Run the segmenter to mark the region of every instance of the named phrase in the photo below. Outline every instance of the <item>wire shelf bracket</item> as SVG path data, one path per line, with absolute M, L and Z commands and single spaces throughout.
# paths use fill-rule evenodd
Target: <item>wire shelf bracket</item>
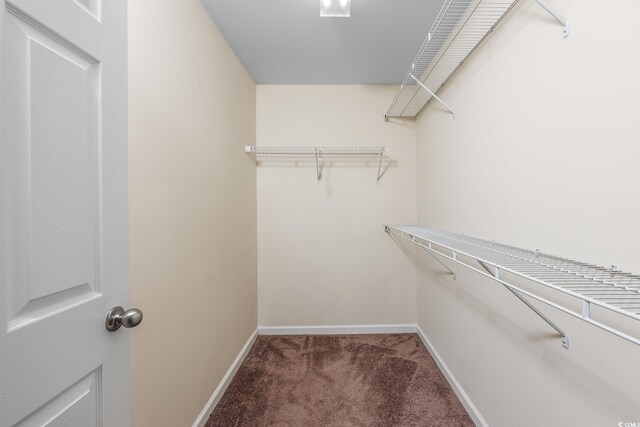
M 244 147 L 246 153 L 255 154 L 256 160 L 265 158 L 298 159 L 311 159 L 315 161 L 317 182 L 320 183 L 323 176 L 323 164 L 326 159 L 351 158 L 361 158 L 376 159 L 378 163 L 376 183 L 378 183 L 383 175 L 382 164 L 385 154 L 389 148 L 382 146 L 334 147 L 284 146 L 250 146 L 248 145 Z
M 416 239 L 415 236 L 411 236 L 411 238 L 412 242 L 417 244 L 423 248 L 428 254 L 432 256 L 432 258 L 447 270 L 449 271 L 449 272 L 452 276 L 453 280 L 454 280 L 458 279 L 454 271 L 452 270 L 435 255 L 431 249 L 431 245 L 430 242 L 428 247 L 425 247 L 419 244 Z
M 554 329 L 555 329 L 562 338 L 562 345 L 565 349 L 569 349 L 569 339 L 566 333 L 558 326 L 551 320 L 528 301 L 519 293 L 511 287 L 506 286 L 504 287 L 514 294 L 517 298 L 542 319 Z M 503 281 L 499 281 L 500 277 L 500 269 L 496 267 L 492 268 L 486 263 L 484 261 L 478 260 L 478 262 L 487 272 L 495 277 L 500 283 L 504 285 Z
M 452 115 L 452 116 L 455 121 L 455 113 L 449 106 L 423 83 L 417 78 L 412 74 L 411 73 L 411 78 L 425 90 L 435 99 L 441 103 Z
M 443 258 L 502 284 L 556 331 L 562 337 L 562 347 L 569 349 L 569 339 L 566 333 L 547 316 L 530 303 L 529 298 L 535 300 L 590 324 L 639 346 L 640 338 L 628 334 L 592 316 L 591 308 L 596 307 L 605 312 L 616 314 L 640 322 L 640 275 L 621 272 L 615 268 L 606 268 L 578 261 L 506 245 L 440 230 L 416 226 L 393 226 L 385 225 L 385 231 L 389 234 L 409 241 L 423 248 L 444 266 Z M 544 287 L 581 301 L 581 309 L 578 311 L 539 295 L 533 290 L 529 291 L 513 284 L 503 277 L 502 272 Z
M 563 26 L 563 38 L 567 38 L 571 33 L 571 29 L 570 22 L 557 12 L 555 8 L 548 4 L 546 0 L 534 0 L 543 8 L 555 19 Z

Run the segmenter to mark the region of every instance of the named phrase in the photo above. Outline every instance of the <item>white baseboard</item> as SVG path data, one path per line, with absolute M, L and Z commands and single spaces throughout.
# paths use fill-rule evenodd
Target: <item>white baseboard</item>
M 427 349 L 459 399 L 475 424 L 480 427 L 488 427 L 488 424 L 463 388 L 462 387 L 436 350 L 422 329 L 416 325 L 417 334 Z
M 251 335 L 229 368 L 209 399 L 207 403 L 194 422 L 192 427 L 203 427 L 220 399 L 223 395 L 235 374 L 249 352 L 258 336 L 258 328 Z
M 416 333 L 416 324 L 396 324 L 394 325 L 355 325 L 333 326 L 258 326 L 259 335 L 340 335 L 363 334 L 378 334 L 401 333 Z

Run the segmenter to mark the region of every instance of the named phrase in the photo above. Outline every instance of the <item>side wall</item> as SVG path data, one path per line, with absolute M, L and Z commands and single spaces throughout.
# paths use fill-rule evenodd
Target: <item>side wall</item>
M 255 143 L 255 100 L 256 86 L 210 20 L 198 0 L 138 0 L 129 2 L 129 73 L 131 273 L 131 304 L 144 310 L 144 321 L 136 330 L 126 331 L 132 335 L 133 426 L 186 426 L 192 424 L 242 347 L 257 326 L 256 225 L 256 194 L 255 165 L 243 152 L 243 145 Z
M 551 4 L 571 20 L 573 31 L 568 39 L 561 39 L 561 27 L 533 1 L 521 1 L 439 94 L 456 112 L 455 122 L 434 102 L 417 119 L 418 220 L 422 224 L 604 265 L 616 264 L 623 270 L 640 273 L 640 224 L 636 208 L 640 208 L 640 125 L 640 92 L 639 3 L 631 0 L 618 1 L 613 9 L 596 0 L 550 0 Z M 425 258 L 418 278 L 419 324 L 491 426 L 616 426 L 620 422 L 640 421 L 640 348 L 554 310 L 544 308 L 545 313 L 568 332 L 572 348 L 565 351 L 551 329 L 498 284 L 459 270 L 458 281 L 451 281 L 437 264 Z M 637 321 L 629 332 L 639 336 Z
M 415 123 L 385 123 L 382 116 L 397 88 L 390 86 L 297 86 L 259 85 L 257 99 L 257 141 L 259 145 L 314 146 L 388 146 L 390 150 L 382 168 L 393 162 L 376 185 L 378 162 L 374 159 L 367 164 L 350 162 L 325 165 L 322 182 L 316 183 L 316 162 L 265 162 L 258 167 L 258 237 L 259 325 L 264 326 L 300 326 L 412 324 L 416 323 L 415 298 L 415 268 L 411 261 L 383 232 L 383 223 L 415 223 Z

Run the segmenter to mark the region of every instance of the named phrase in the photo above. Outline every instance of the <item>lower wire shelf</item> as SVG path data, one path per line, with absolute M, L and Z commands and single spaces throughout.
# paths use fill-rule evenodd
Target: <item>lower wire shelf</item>
M 569 339 L 563 330 L 528 301 L 526 297 L 536 300 L 640 346 L 640 339 L 630 335 L 592 317 L 591 310 L 593 306 L 640 322 L 640 276 L 582 262 L 454 233 L 417 226 L 395 225 L 385 225 L 385 231 L 391 235 L 407 240 L 423 248 L 455 276 L 455 274 L 441 259 L 445 259 L 475 271 L 502 284 L 545 321 L 562 336 L 562 345 L 569 349 Z M 582 301 L 582 310 L 579 312 L 508 282 L 501 273 L 508 273 Z

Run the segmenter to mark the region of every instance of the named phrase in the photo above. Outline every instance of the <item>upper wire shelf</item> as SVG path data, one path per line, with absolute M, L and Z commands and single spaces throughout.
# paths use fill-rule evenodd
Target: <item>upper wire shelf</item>
M 404 78 L 401 85 L 385 115 L 385 121 L 392 117 L 415 117 L 433 97 L 455 116 L 453 109 L 435 94 L 443 86 L 468 57 L 519 0 L 446 0 Z M 563 37 L 565 38 L 570 34 L 571 28 L 570 23 L 545 0 L 534 0 L 543 8 L 559 23 L 563 26 Z
M 385 118 L 396 117 L 415 117 L 440 87 L 444 84 L 469 55 L 518 0 L 446 0 L 428 34 L 405 76 L 400 87 L 386 113 Z M 452 113 L 454 112 L 445 104 L 446 108 Z
M 388 150 L 386 146 L 344 146 L 340 147 L 334 146 L 245 146 L 245 152 L 254 154 L 257 159 L 264 158 L 315 159 L 317 179 L 318 183 L 322 178 L 323 161 L 326 159 L 351 158 L 374 158 L 378 160 L 378 167 L 377 182 L 380 181 L 382 174 L 382 161 L 385 154 Z
M 445 258 L 457 264 L 471 269 L 499 282 L 511 291 L 534 311 L 563 337 L 563 346 L 568 347 L 568 337 L 559 327 L 527 301 L 524 296 L 529 297 L 591 324 L 640 346 L 640 339 L 606 324 L 604 320 L 597 320 L 592 317 L 591 308 L 596 307 L 637 321 L 640 320 L 640 276 L 609 268 L 520 248 L 458 234 L 416 226 L 385 226 L 385 231 L 410 241 L 422 247 L 448 269 L 441 259 Z M 508 273 L 554 290 L 582 302 L 581 311 L 577 311 L 538 295 L 535 291 L 528 291 L 510 283 L 502 273 Z

